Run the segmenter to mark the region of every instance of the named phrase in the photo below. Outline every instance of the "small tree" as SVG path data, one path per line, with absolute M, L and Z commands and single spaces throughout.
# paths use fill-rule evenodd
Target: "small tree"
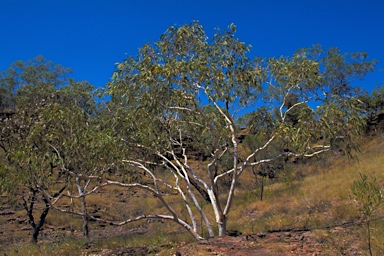
M 20 61 L 15 63 L 10 69 L 2 73 L 1 88 L 7 92 L 7 99 L 4 106 L 13 108 L 3 116 L 1 139 L 1 146 L 8 161 L 1 168 L 0 175 L 5 176 L 4 181 L 8 181 L 2 189 L 15 187 L 15 184 L 22 184 L 27 188 L 28 196 L 22 196 L 22 204 L 26 211 L 30 223 L 34 230 L 32 237 L 32 242 L 37 242 L 38 235 L 52 206 L 63 196 L 63 192 L 70 182 L 74 183 L 79 194 L 75 197 L 81 200 L 83 223 L 83 236 L 88 236 L 89 230 L 86 197 L 89 192 L 90 180 L 80 175 L 89 175 L 95 173 L 99 175 L 110 167 L 104 160 L 112 154 L 110 136 L 104 128 L 96 105 L 96 97 L 94 88 L 88 82 L 76 82 L 65 77 L 69 70 L 63 68 L 50 62 L 46 62 L 44 58 L 39 57 L 26 63 Z M 43 202 L 43 209 L 38 222 L 35 222 L 36 211 L 35 207 L 38 202 Z
M 40 56 L 28 62 L 17 61 L 7 70 L 1 73 L 0 86 L 1 90 L 6 92 L 4 101 L 2 96 L 1 107 L 3 118 L 1 128 L 1 145 L 5 158 L 2 174 L 5 178 L 6 183 L 0 188 L 11 193 L 21 184 L 25 187 L 21 190 L 29 195 L 21 194 L 22 204 L 26 211 L 29 222 L 33 229 L 31 241 L 36 243 L 40 231 L 44 224 L 47 215 L 50 209 L 50 200 L 60 194 L 66 187 L 66 177 L 59 177 L 55 171 L 58 159 L 47 150 L 47 146 L 42 137 L 43 135 L 41 114 L 50 103 L 57 100 L 54 96 L 54 91 L 67 82 L 66 76 L 70 70 L 46 61 L 43 57 Z M 43 202 L 43 209 L 39 217 L 39 221 L 35 222 L 35 205 L 39 202 Z M 40 193 L 41 189 L 49 190 L 49 198 Z
M 375 214 L 380 208 L 384 202 L 381 188 L 379 186 L 377 177 L 369 178 L 367 175 L 360 173 L 360 178 L 354 181 L 351 187 L 352 198 L 354 202 L 355 202 L 365 221 L 367 230 L 367 239 L 368 249 L 371 256 L 372 254 L 372 249 L 371 222 L 374 218 Z
M 68 85 L 62 87 L 55 90 L 53 94 L 57 100 L 47 103 L 43 109 L 41 109 L 39 122 L 34 125 L 34 129 L 39 132 L 33 133 L 29 138 L 40 142 L 38 150 L 56 159 L 55 168 L 56 175 L 62 175 L 67 177 L 67 181 L 73 183 L 77 189 L 76 191 L 71 191 L 70 195 L 60 193 L 60 197 L 69 197 L 80 200 L 81 212 L 77 214 L 83 218 L 83 235 L 88 238 L 89 232 L 89 217 L 87 206 L 86 198 L 90 193 L 94 192 L 94 184 L 88 176 L 97 175 L 101 176 L 113 166 L 112 155 L 118 156 L 118 152 L 114 150 L 114 146 L 110 132 L 102 122 L 106 122 L 103 117 L 102 110 L 96 105 L 96 97 L 94 88 L 88 82 L 76 82 L 71 80 Z M 38 187 L 41 194 L 50 202 L 51 197 L 46 187 Z M 55 207 L 63 212 L 72 214 L 74 212 Z M 30 146 L 29 140 L 25 145 Z M 56 206 L 52 202 L 49 206 Z M 59 202 L 56 198 L 55 203 Z
M 279 115 L 277 109 L 266 104 L 254 111 L 241 116 L 239 119 L 240 124 L 244 126 L 246 131 L 246 134 L 242 144 L 246 149 L 253 151 L 262 146 L 263 141 L 264 141 L 271 137 L 278 128 Z M 270 179 L 275 178 L 278 171 L 283 169 L 287 159 L 286 157 L 272 162 L 261 164 L 257 166 L 252 166 L 252 172 L 255 176 L 258 182 L 258 176 L 261 176 L 260 183 L 260 195 L 259 197 L 262 202 L 265 183 L 265 178 L 269 177 Z M 267 159 L 277 155 L 285 150 L 289 150 L 286 141 L 276 140 L 269 145 L 268 150 L 259 153 L 257 156 L 255 154 L 253 161 L 256 162 L 263 159 Z M 299 105 L 298 109 L 287 114 L 287 118 L 286 122 L 292 122 L 291 120 L 292 112 L 296 112 L 303 108 Z

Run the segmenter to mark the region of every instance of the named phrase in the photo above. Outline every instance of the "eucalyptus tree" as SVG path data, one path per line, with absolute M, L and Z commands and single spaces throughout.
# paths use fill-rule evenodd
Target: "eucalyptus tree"
M 20 188 L 23 208 L 25 208 L 29 222 L 33 229 L 31 242 L 36 242 L 50 208 L 50 201 L 39 193 L 41 188 L 55 187 L 56 191 L 50 191 L 53 198 L 67 187 L 65 182 L 58 187 L 58 177 L 53 173 L 58 159 L 48 151 L 46 145 L 42 139 L 42 132 L 37 128 L 41 122 L 41 115 L 47 105 L 57 100 L 54 93 L 57 89 L 65 84 L 70 70 L 59 65 L 55 65 L 51 62 L 48 62 L 40 56 L 28 62 L 18 61 L 12 64 L 10 68 L 1 73 L 0 86 L 1 90 L 5 92 L 6 97 L 2 96 L 2 109 L 3 119 L 1 125 L 1 148 L 3 149 L 4 163 L 2 167 L 2 175 L 5 181 L 1 189 L 6 190 L 10 193 L 19 191 L 15 188 Z M 42 212 L 39 216 L 39 221 L 35 222 L 36 209 L 35 205 L 39 202 L 43 202 Z M 27 194 L 24 193 L 26 187 Z
M 364 51 L 347 54 L 341 53 L 339 49 L 335 48 L 331 48 L 326 51 L 322 51 L 317 45 L 308 50 L 308 55 L 312 56 L 317 55 L 322 75 L 320 96 L 316 99 L 321 105 L 316 109 L 317 115 L 321 117 L 322 129 L 324 133 L 324 138 L 329 139 L 336 150 L 341 150 L 350 155 L 352 148 L 356 146 L 352 136 L 360 135 L 366 123 L 365 105 L 360 99 L 361 95 L 365 93 L 359 85 L 359 81 L 363 80 L 366 74 L 374 71 L 377 60 L 368 58 L 368 54 Z
M 91 180 L 87 178 L 87 175 L 97 174 L 101 175 L 112 166 L 104 161 L 111 151 L 111 143 L 108 142 L 108 131 L 101 129 L 98 114 L 99 111 L 96 105 L 96 95 L 93 86 L 86 82 L 80 82 L 70 81 L 68 85 L 59 89 L 54 93 L 58 101 L 48 104 L 41 114 L 41 122 L 34 127 L 39 130 L 38 137 L 45 145 L 44 151 L 48 154 L 53 154 L 57 160 L 56 165 L 57 172 L 69 177 L 68 181 L 74 184 L 78 192 L 68 190 L 69 194 L 60 194 L 60 198 L 64 195 L 71 197 L 71 200 L 76 199 L 80 199 L 81 209 L 81 215 L 83 219 L 83 232 L 84 236 L 88 236 L 89 232 L 88 215 L 86 197 L 92 190 Z M 45 198 L 51 199 L 45 189 L 40 189 Z M 64 212 L 72 212 L 68 210 L 61 210 Z
M 7 118 L 2 131 L 3 145 L 4 153 L 8 158 L 2 173 L 6 179 L 8 188 L 16 187 L 15 184 L 22 184 L 29 192 L 28 199 L 23 199 L 22 203 L 27 213 L 30 223 L 34 229 L 31 241 L 35 243 L 49 211 L 64 194 L 64 189 L 71 190 L 69 185 L 73 183 L 77 189 L 77 192 L 71 191 L 71 198 L 78 198 L 81 202 L 81 215 L 84 221 L 83 230 L 84 235 L 87 236 L 89 231 L 86 198 L 93 185 L 85 176 L 95 173 L 100 175 L 113 165 L 106 161 L 112 150 L 108 129 L 104 128 L 98 115 L 100 111 L 96 102 L 96 90 L 87 82 L 78 82 L 67 78 L 69 70 L 39 57 L 31 61 L 27 62 L 18 61 L 2 75 L 2 88 L 6 88 L 14 103 L 11 116 Z M 43 210 L 37 223 L 35 223 L 36 207 L 36 202 L 43 202 Z
M 15 138 L 9 132 L 17 133 L 17 138 L 22 138 L 32 124 L 37 121 L 39 108 L 45 105 L 48 100 L 52 100 L 51 95 L 55 88 L 63 85 L 67 80 L 67 76 L 70 72 L 70 70 L 59 65 L 55 65 L 51 62 L 47 62 L 41 55 L 32 60 L 25 62 L 21 61 L 17 61 L 11 65 L 8 69 L 0 73 L 0 112 L 4 122 L 1 125 L 2 129 L 1 134 L 1 147 L 5 153 L 9 153 Z
M 319 45 L 314 45 L 313 48 L 301 49 L 297 51 L 293 58 L 282 57 L 269 59 L 267 66 L 269 76 L 264 96 L 265 100 L 263 106 L 242 117 L 242 123 L 250 130 L 244 141 L 244 145 L 251 150 L 260 146 L 263 140 L 259 136 L 268 137 L 280 131 L 285 135 L 271 143 L 268 151 L 258 155 L 259 158 L 268 157 L 276 153 L 276 151 L 295 152 L 305 151 L 308 144 L 315 143 L 322 140 L 326 142 L 336 150 L 343 150 L 350 154 L 353 143 L 353 138 L 360 134 L 364 125 L 364 105 L 359 100 L 362 90 L 354 85 L 357 79 L 363 79 L 365 74 L 372 72 L 377 61 L 368 59 L 368 55 L 364 52 L 354 53 L 349 55 L 343 54 L 336 48 L 331 48 L 324 52 Z M 312 74 L 305 73 L 310 60 L 319 67 L 313 70 Z M 294 84 L 303 83 L 298 86 Z
M 329 90 L 324 86 L 331 86 L 331 80 L 324 75 L 320 62 L 314 57 L 319 48 L 302 50 L 291 57 L 265 59 L 249 57 L 250 46 L 238 40 L 235 36 L 235 25 L 230 25 L 228 30 L 220 30 L 209 40 L 201 25 L 197 21 L 180 27 L 170 27 L 155 44 L 147 44 L 140 48 L 137 56 L 132 56 L 117 64 L 117 68 L 107 89 L 107 94 L 111 96 L 111 102 L 118 110 L 113 118 L 113 122 L 117 130 L 123 130 L 118 135 L 128 148 L 122 161 L 133 168 L 141 169 L 153 184 L 134 182 L 130 183 L 118 182 L 104 179 L 103 183 L 143 189 L 157 197 L 167 210 L 168 214 L 145 214 L 114 224 L 123 224 L 145 218 L 157 218 L 171 220 L 181 225 L 198 239 L 202 239 L 196 219 L 198 214 L 202 220 L 209 236 L 226 236 L 227 223 L 239 177 L 249 167 L 272 162 L 280 158 L 294 156 L 308 157 L 329 151 L 331 139 L 345 134 L 340 131 L 347 129 L 350 139 L 357 131 L 356 124 L 360 124 L 360 111 L 354 111 L 355 103 L 353 94 L 342 109 L 338 108 L 339 101 L 338 97 L 324 96 L 319 92 Z M 267 110 L 277 114 L 272 129 L 261 138 L 257 146 L 245 155 L 240 154 L 237 136 L 239 128 L 235 121 L 240 110 L 254 108 L 260 102 L 272 103 Z M 176 211 L 163 192 L 170 189 L 176 191 L 188 214 L 184 217 L 181 211 Z M 206 154 L 205 171 L 199 170 L 191 164 L 191 151 L 197 149 Z M 199 198 L 205 193 L 208 195 L 211 209 L 214 214 L 214 220 L 210 219 Z M 284 150 L 271 153 L 259 158 L 276 141 L 289 146 Z M 307 102 L 319 99 L 328 102 L 314 111 Z M 229 190 L 220 190 L 220 180 L 230 177 Z M 299 108 L 300 115 L 295 122 L 288 122 L 288 116 Z M 163 172 L 168 172 L 174 180 L 160 178 Z M 218 234 L 214 232 L 213 224 L 217 225 Z M 230 155 L 231 161 L 222 161 Z M 156 172 L 150 167 L 157 165 Z M 193 182 L 199 185 L 194 187 Z
M 1 120 L 0 146 L 3 151 L 2 156 L 6 156 L 7 164 L 11 164 L 15 163 L 15 158 L 18 156 L 17 151 L 25 145 L 24 139 L 33 131 L 33 126 L 39 122 L 40 118 L 40 111 L 50 102 L 55 100 L 53 93 L 55 89 L 65 84 L 70 70 L 59 65 L 55 65 L 51 62 L 46 61 L 41 55 L 32 60 L 25 62 L 21 61 L 17 61 L 11 65 L 8 69 L 0 73 L 0 78 L 1 104 L 0 108 Z

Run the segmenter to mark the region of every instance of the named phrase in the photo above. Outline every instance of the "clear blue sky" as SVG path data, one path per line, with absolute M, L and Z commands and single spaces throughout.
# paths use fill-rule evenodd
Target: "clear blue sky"
M 370 90 L 378 83 L 382 85 L 384 80 L 384 0 L 259 0 L 167 0 L 45 0 L 0 0 L 0 24 L 1 28 L 0 51 L 0 70 L 4 70 L 17 60 L 28 60 L 41 55 L 57 64 L 72 68 L 75 80 L 87 80 L 95 86 L 102 86 L 109 80 L 114 69 L 114 63 L 120 62 L 128 55 L 135 55 L 139 47 L 146 43 L 156 41 L 169 26 L 189 23 L 193 20 L 199 20 L 209 35 L 213 34 L 216 27 L 226 28 L 232 21 L 237 27 L 237 38 L 253 46 L 252 55 L 262 56 L 271 56 L 292 55 L 296 49 L 319 43 L 325 48 L 332 46 L 340 48 L 342 52 L 366 51 L 371 57 L 380 60 L 375 73 L 360 84 Z

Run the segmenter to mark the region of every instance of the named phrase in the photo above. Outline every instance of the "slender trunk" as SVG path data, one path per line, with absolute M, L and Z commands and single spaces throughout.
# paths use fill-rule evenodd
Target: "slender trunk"
M 230 210 L 235 191 L 238 175 L 238 163 L 239 159 L 238 144 L 236 137 L 236 131 L 235 124 L 227 110 L 226 114 L 218 105 L 209 95 L 206 89 L 205 91 L 206 94 L 213 103 L 216 108 L 225 120 L 230 130 L 231 134 L 231 139 L 233 146 L 233 170 L 231 186 L 228 195 L 226 204 L 224 210 L 220 213 L 220 217 L 218 222 L 219 232 L 219 236 L 226 236 L 226 220 Z M 218 202 L 219 204 L 219 199 Z
M 367 232 L 368 238 L 367 236 L 368 240 L 368 247 L 370 256 L 372 256 L 373 255 L 371 245 L 371 234 L 370 225 L 370 221 L 368 218 L 367 223 Z
M 37 242 L 37 240 L 40 230 L 34 228 L 33 230 L 32 237 L 30 242 L 33 244 L 36 244 Z
M 83 235 L 84 237 L 88 237 L 89 235 L 89 225 L 88 212 L 87 212 L 85 196 L 83 196 L 81 197 L 82 213 L 84 214 L 83 217 Z
M 264 176 L 262 176 L 261 179 L 261 185 L 260 198 L 261 202 L 263 199 L 264 185 Z
M 214 192 L 213 189 L 208 189 L 208 194 L 209 194 L 211 199 L 211 203 L 214 213 L 217 225 L 218 225 L 219 231 L 219 236 L 225 236 L 226 230 L 225 232 L 226 225 L 226 221 L 220 206 L 220 201 L 219 201 L 217 196 Z M 223 234 L 224 232 L 224 235 L 220 235 Z
M 32 237 L 31 242 L 33 243 L 37 243 L 37 239 L 40 232 L 45 222 L 46 217 L 48 214 L 50 207 L 49 202 L 44 199 L 46 205 L 41 215 L 40 214 L 40 219 L 38 223 L 33 229 Z
M 226 216 L 222 215 L 221 217 L 221 221 L 218 224 L 219 232 L 219 236 L 221 237 L 226 236 L 226 224 L 227 220 Z
M 26 211 L 29 221 L 29 222 L 33 229 L 31 240 L 31 243 L 37 243 L 38 239 L 38 236 L 45 222 L 46 217 L 48 214 L 50 208 L 50 204 L 49 200 L 43 197 L 42 198 L 45 204 L 45 207 L 42 212 L 39 219 L 39 222 L 36 224 L 33 216 L 34 204 L 36 200 L 36 193 L 39 191 L 31 188 L 30 190 L 30 194 L 28 198 L 29 205 L 29 207 L 27 202 L 23 197 L 23 206 Z
M 81 202 L 82 211 L 83 217 L 83 235 L 84 237 L 88 237 L 89 235 L 89 221 L 87 209 L 86 204 L 86 196 L 87 188 L 90 183 L 91 180 L 89 178 L 86 182 L 85 180 L 84 188 L 82 188 L 80 179 L 78 178 L 80 177 L 76 177 L 76 183 L 78 190 Z

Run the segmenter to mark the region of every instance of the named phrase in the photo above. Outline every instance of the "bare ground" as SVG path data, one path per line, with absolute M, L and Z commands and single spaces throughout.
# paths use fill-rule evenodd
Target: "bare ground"
M 150 254 L 157 255 L 186 255 L 216 255 L 245 256 L 249 255 L 260 256 L 267 256 L 310 255 L 365 255 L 362 251 L 358 240 L 343 241 L 343 245 L 335 241 L 341 239 L 346 232 L 351 232 L 347 228 L 337 227 L 330 231 L 331 237 L 325 238 L 317 235 L 311 231 L 284 231 L 265 234 L 257 234 L 241 235 L 237 237 L 226 236 L 214 238 L 184 245 L 178 245 L 174 248 L 170 249 L 173 245 L 161 245 L 155 248 L 135 247 L 137 248 L 127 248 L 113 251 L 97 252 L 92 252 L 104 256 L 121 255 L 146 255 Z M 166 249 L 167 253 L 161 251 Z
M 205 240 L 187 244 L 183 243 L 170 243 L 147 247 L 141 246 L 136 247 L 122 248 L 117 250 L 101 249 L 91 242 L 85 243 L 82 250 L 82 255 L 100 255 L 104 256 L 121 255 L 232 255 L 230 256 L 261 255 L 269 256 L 274 255 L 364 255 L 364 244 L 359 240 L 358 236 L 353 236 L 357 225 L 343 225 L 345 226 L 334 227 L 323 230 L 288 230 L 272 231 L 264 233 L 252 234 L 242 234 L 232 231 L 231 236 L 212 238 Z M 8 206 L 3 204 L 0 208 L 0 253 L 7 245 L 27 243 L 30 238 L 31 230 L 26 218 L 20 211 L 18 212 Z M 90 240 L 124 235 L 129 236 L 139 235 L 143 236 L 150 231 L 146 226 L 123 231 L 119 228 L 99 224 L 97 229 L 92 230 L 92 235 Z M 50 226 L 48 223 L 41 232 L 40 239 L 40 243 L 60 242 L 60 239 L 67 237 L 76 237 L 81 238 L 81 232 L 77 232 L 73 233 L 67 226 Z

